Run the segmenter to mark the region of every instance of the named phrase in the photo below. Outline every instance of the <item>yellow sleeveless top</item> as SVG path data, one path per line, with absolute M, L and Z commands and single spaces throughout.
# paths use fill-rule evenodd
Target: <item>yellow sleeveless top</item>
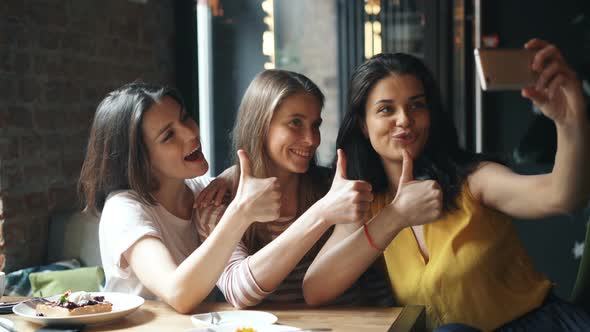
M 400 305 L 425 305 L 427 326 L 429 330 L 446 323 L 464 323 L 486 331 L 492 330 L 538 307 L 542 304 L 552 285 L 547 278 L 535 270 L 517 235 L 509 217 L 482 205 L 474 199 L 466 184 L 457 200 L 458 209 L 444 215 L 439 219 L 422 227 L 430 261 L 425 262 L 411 227 L 403 229 L 388 246 L 383 253 L 394 297 Z M 374 215 L 393 199 L 389 195 L 382 195 L 375 199 L 372 209 Z

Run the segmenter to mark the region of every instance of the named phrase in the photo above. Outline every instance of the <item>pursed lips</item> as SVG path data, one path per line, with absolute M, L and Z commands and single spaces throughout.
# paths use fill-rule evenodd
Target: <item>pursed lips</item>
M 405 131 L 401 132 L 393 133 L 391 137 L 396 140 L 400 140 L 406 142 L 412 142 L 416 140 L 417 137 L 418 136 L 410 131 Z

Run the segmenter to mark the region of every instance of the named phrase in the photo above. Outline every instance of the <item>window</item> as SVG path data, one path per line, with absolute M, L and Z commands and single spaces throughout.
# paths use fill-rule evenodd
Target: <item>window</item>
M 322 114 L 323 122 L 321 127 L 322 143 L 318 151 L 318 162 L 323 165 L 330 163 L 335 154 L 335 143 L 339 122 L 340 95 L 338 67 L 337 9 L 336 0 L 303 0 L 297 1 L 279 0 L 216 1 L 213 5 L 204 0 L 197 3 L 197 15 L 199 54 L 199 91 L 201 131 L 205 154 L 211 165 L 211 174 L 217 174 L 230 165 L 231 150 L 229 136 L 242 97 L 248 85 L 255 75 L 266 68 L 274 68 L 295 71 L 306 75 L 318 85 L 327 98 Z
M 345 108 L 347 83 L 352 70 L 369 57 L 380 52 L 407 52 L 423 58 L 431 65 L 436 77 L 449 77 L 445 74 L 451 67 L 449 52 L 444 51 L 450 46 L 450 34 L 445 36 L 446 30 L 450 31 L 450 10 L 447 2 L 427 2 L 423 0 L 274 0 L 206 1 L 202 0 L 197 6 L 202 14 L 197 18 L 199 41 L 199 93 L 201 128 L 205 153 L 211 165 L 212 174 L 217 174 L 230 165 L 233 158 L 229 137 L 241 99 L 247 87 L 255 75 L 266 68 L 286 69 L 304 74 L 314 81 L 327 97 L 322 115 L 323 121 L 321 129 L 322 141 L 318 151 L 318 162 L 323 165 L 329 164 L 335 156 L 335 143 L 341 115 Z M 443 101 L 448 101 L 447 95 L 447 91 L 443 91 Z M 447 86 L 442 79 L 441 88 Z

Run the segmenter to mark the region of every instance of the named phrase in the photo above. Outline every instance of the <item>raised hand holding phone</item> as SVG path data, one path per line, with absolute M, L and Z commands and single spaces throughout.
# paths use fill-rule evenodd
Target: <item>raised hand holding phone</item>
M 403 158 L 402 166 L 402 170 L 395 198 L 391 203 L 400 217 L 405 226 L 413 226 L 425 224 L 434 220 L 440 217 L 442 209 L 442 192 L 438 183 L 433 180 L 415 180 L 413 176 L 413 159 L 407 151 L 403 150 L 402 154 Z
M 281 197 L 280 185 L 277 177 L 263 178 L 257 178 L 252 175 L 251 163 L 248 155 L 245 151 L 240 149 L 238 155 L 240 166 L 240 173 L 239 182 L 235 197 L 231 204 L 237 204 L 237 208 L 245 213 L 246 218 L 254 222 L 267 222 L 276 220 L 280 217 Z
M 581 83 L 573 69 L 569 66 L 559 50 L 553 45 L 546 41 L 539 39 L 532 39 L 525 44 L 526 49 L 536 51 L 531 67 L 538 75 L 534 85 L 523 89 L 521 93 L 523 97 L 528 98 L 535 103 L 544 114 L 555 122 L 564 122 L 574 123 L 579 122 L 579 118 L 586 110 L 586 103 L 582 91 Z
M 322 199 L 323 214 L 330 224 L 341 224 L 358 223 L 363 224 L 368 220 L 370 205 L 373 199 L 372 187 L 368 182 L 359 180 L 349 180 L 346 175 L 347 165 L 345 154 L 341 149 L 337 149 L 337 162 L 335 175 L 330 190 Z

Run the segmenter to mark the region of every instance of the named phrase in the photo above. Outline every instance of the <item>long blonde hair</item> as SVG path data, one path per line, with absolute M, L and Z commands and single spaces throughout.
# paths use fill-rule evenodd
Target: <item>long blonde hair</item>
M 264 71 L 258 74 L 250 84 L 241 102 L 232 134 L 233 152 L 243 148 L 248 154 L 252 164 L 252 174 L 257 177 L 269 177 L 271 159 L 266 150 L 265 144 L 274 112 L 285 99 L 296 94 L 305 93 L 315 97 L 322 108 L 324 104 L 324 96 L 316 84 L 304 75 L 290 71 L 273 69 Z M 327 189 L 326 180 L 330 176 L 318 166 L 315 157 L 311 161 L 307 172 L 301 175 L 298 196 L 298 216 L 322 196 Z M 245 234 L 245 241 L 249 248 L 258 250 L 268 241 L 266 228 L 264 224 L 253 224 Z M 236 167 L 236 177 L 240 174 L 239 162 L 234 155 L 234 163 Z

